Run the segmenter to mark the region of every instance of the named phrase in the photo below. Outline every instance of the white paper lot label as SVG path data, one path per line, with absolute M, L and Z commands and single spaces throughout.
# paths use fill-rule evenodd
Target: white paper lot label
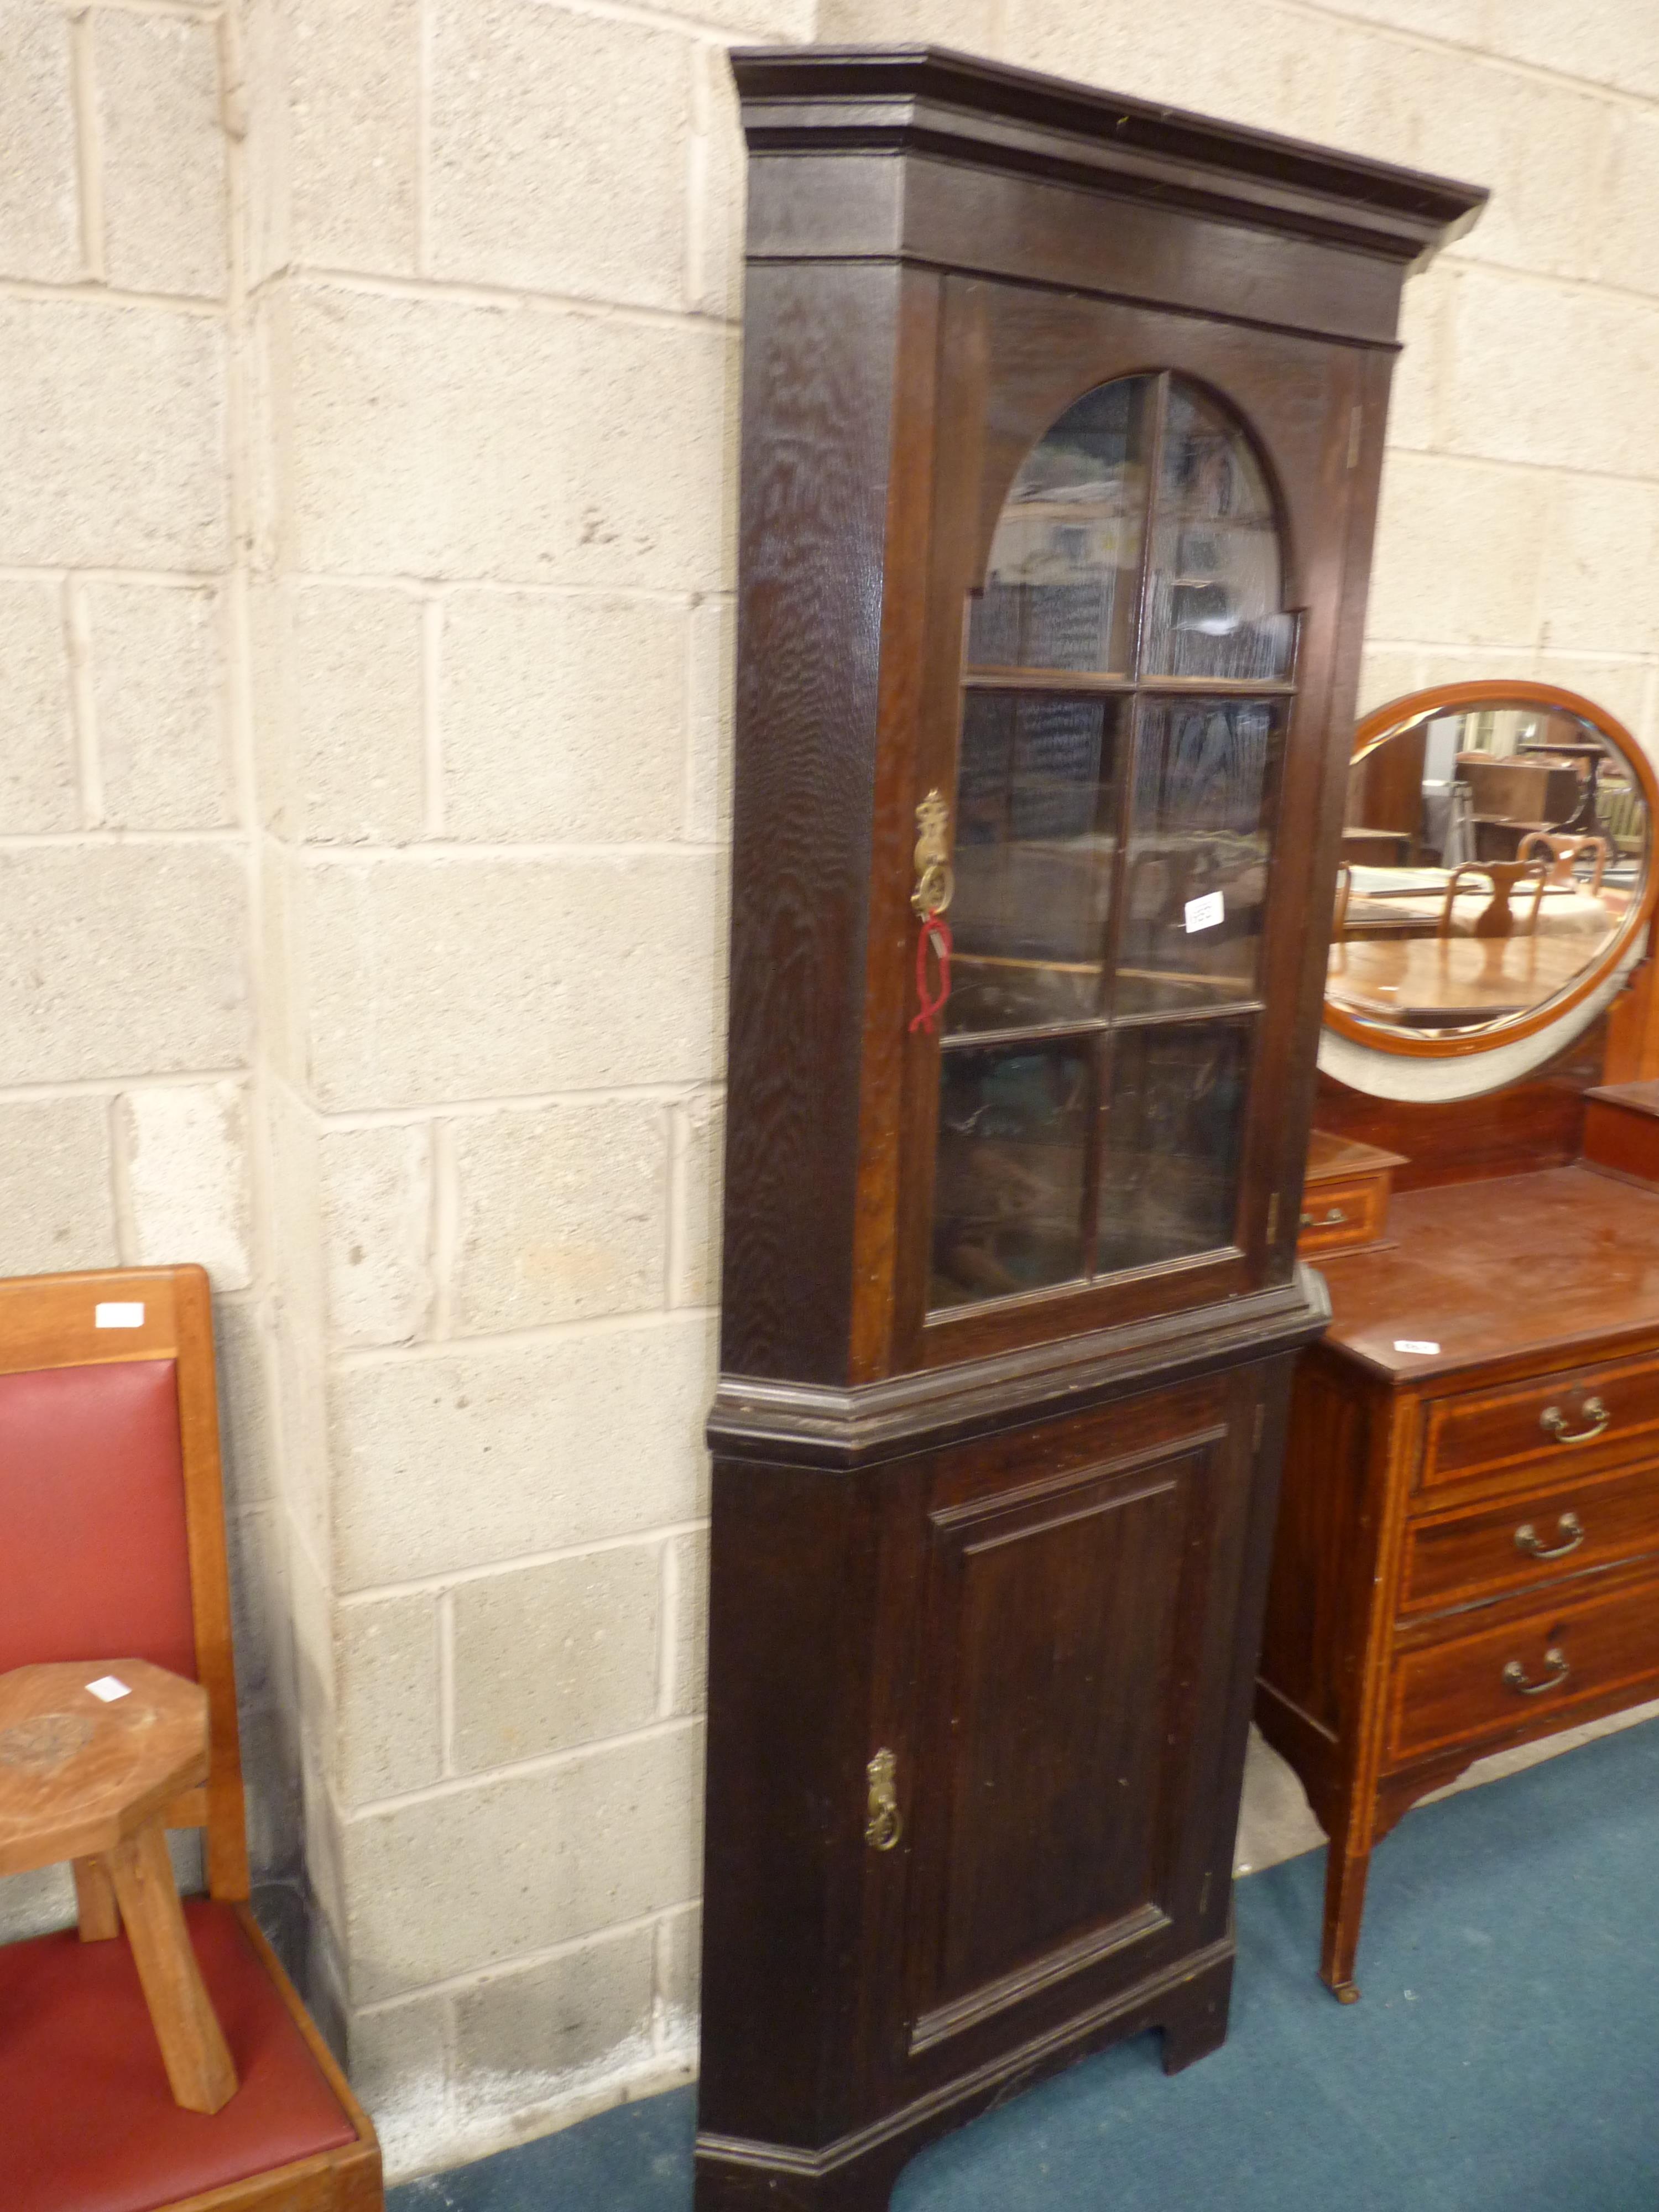
M 1223 893 L 1217 891 L 1188 902 L 1184 908 L 1185 928 L 1188 934 L 1214 927 L 1221 923 L 1224 917 L 1224 904 Z
M 143 1326 L 146 1307 L 141 1303 L 107 1302 L 96 1304 L 94 1310 L 94 1322 L 97 1328 L 137 1328 Z
M 86 1685 L 88 1692 L 102 1702 L 110 1703 L 131 1694 L 130 1686 L 113 1675 L 106 1675 Z
M 1438 1341 L 1428 1340 L 1401 1340 L 1395 1341 L 1394 1349 L 1401 1353 L 1427 1356 L 1437 1355 L 1441 1348 Z

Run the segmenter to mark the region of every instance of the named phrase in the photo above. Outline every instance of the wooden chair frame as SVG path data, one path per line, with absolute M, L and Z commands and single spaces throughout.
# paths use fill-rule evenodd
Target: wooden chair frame
M 379 2212 L 385 2200 L 376 2131 L 249 1909 L 250 1882 L 238 1718 L 210 1285 L 200 1266 L 184 1265 L 0 1279 L 0 1374 L 129 1362 L 172 1360 L 176 1377 L 197 1672 L 210 1705 L 210 1770 L 206 1785 L 181 1795 L 167 1809 L 169 1828 L 205 1830 L 205 1883 L 210 1898 L 229 1905 L 356 2135 L 354 2142 L 155 2209 L 155 2212 Z M 100 1304 L 142 1305 L 143 1320 L 136 1327 L 100 1328 L 94 1318 Z
M 1549 861 L 1548 884 L 1552 886 L 1563 886 L 1575 882 L 1574 872 L 1579 856 L 1588 850 L 1593 854 L 1594 872 L 1588 888 L 1592 896 L 1601 890 L 1609 850 L 1607 839 L 1593 834 L 1577 836 L 1534 830 L 1522 838 L 1517 847 L 1516 860 L 1524 862 L 1540 849 Z
M 1471 862 L 1461 864 L 1450 872 L 1438 921 L 1437 934 L 1443 940 L 1451 937 L 1455 905 L 1465 878 L 1481 877 L 1488 879 L 1489 902 L 1476 918 L 1473 935 L 1503 939 L 1515 934 L 1535 934 L 1538 914 L 1547 884 L 1548 864 L 1541 860 L 1511 862 Z M 1510 898 L 1526 879 L 1534 883 L 1533 904 L 1522 922 L 1510 906 Z

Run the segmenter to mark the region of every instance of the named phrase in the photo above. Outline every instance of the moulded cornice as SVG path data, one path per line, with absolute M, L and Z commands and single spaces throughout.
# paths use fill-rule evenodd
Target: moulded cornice
M 1474 223 L 1488 198 L 1486 189 L 945 49 L 939 47 L 737 49 L 731 54 L 750 153 L 920 154 L 967 166 L 1078 184 L 1110 195 L 1366 252 L 1418 267 Z

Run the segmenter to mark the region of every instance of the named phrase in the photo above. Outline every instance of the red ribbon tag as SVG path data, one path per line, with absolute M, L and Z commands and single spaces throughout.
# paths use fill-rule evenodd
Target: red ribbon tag
M 949 999 L 951 989 L 950 965 L 951 949 L 951 933 L 941 914 L 930 914 L 924 919 L 917 939 L 916 981 L 919 1010 L 908 1025 L 912 1032 L 921 1028 L 933 1033 L 936 1020 Z M 937 984 L 930 986 L 927 952 L 931 943 L 937 964 Z

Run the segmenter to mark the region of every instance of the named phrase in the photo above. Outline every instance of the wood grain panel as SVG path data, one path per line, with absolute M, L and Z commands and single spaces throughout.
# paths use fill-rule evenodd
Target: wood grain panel
M 1534 1476 L 1522 1494 L 1449 1517 L 1417 1521 L 1408 1528 L 1401 1577 L 1400 1606 L 1402 1613 L 1443 1609 L 1551 1583 L 1659 1550 L 1659 1471 L 1646 1459 L 1638 1466 L 1613 1474 L 1543 1486 Z M 1559 1559 L 1540 1559 L 1538 1551 L 1562 1550 Z
M 1387 1174 L 1328 1181 L 1304 1189 L 1297 1249 L 1303 1256 L 1312 1257 L 1322 1252 L 1353 1249 L 1370 1243 L 1381 1237 L 1386 1220 L 1389 1191 Z
M 1585 1091 L 1603 1080 L 1607 1034 L 1606 1019 L 1598 1018 L 1555 1060 L 1533 1077 L 1471 1099 L 1430 1103 L 1384 1099 L 1349 1089 L 1321 1070 L 1313 1114 L 1322 1129 L 1357 1139 L 1405 1156 L 1393 1179 L 1397 1193 L 1522 1174 L 1573 1163 L 1582 1153 Z
M 1112 1923 L 1158 1900 L 1154 1849 L 1159 1815 L 1158 1767 L 1166 1747 L 1170 1648 L 1193 1468 L 1189 1462 L 1146 1478 L 1094 1482 L 1040 1501 L 981 1513 L 941 1534 L 939 1628 L 952 1638 L 956 1673 L 940 1995 L 958 1996 L 1100 1923 Z M 1115 1685 L 1134 1683 L 1133 1697 L 1115 1694 Z
M 1659 1083 L 1646 1081 L 1600 1087 L 1587 1096 L 1583 1149 L 1586 1162 L 1614 1175 L 1647 1184 L 1659 1182 Z
M 1300 1711 L 1329 1734 L 1338 1729 L 1343 1654 L 1351 1624 L 1350 1583 L 1366 1565 L 1364 1474 L 1370 1454 L 1370 1415 L 1367 1395 L 1315 1352 L 1297 1363 L 1260 1667 L 1261 1678 L 1279 1701 Z M 1264 1708 L 1261 1724 L 1272 1733 L 1274 1717 Z
M 729 1058 L 721 1366 L 726 1373 L 848 1381 L 860 1133 L 860 1065 L 867 980 L 866 936 L 874 802 L 891 391 L 899 299 L 897 270 L 872 265 L 808 270 L 781 264 L 750 270 L 745 353 Z
M 1392 1761 L 1401 1764 L 1446 1747 L 1514 1729 L 1530 1713 L 1541 1729 L 1560 1724 L 1554 1717 L 1579 1703 L 1659 1679 L 1659 1583 L 1647 1578 L 1613 1592 L 1555 1603 L 1482 1632 L 1403 1654 L 1396 1663 L 1390 1701 L 1389 1749 Z M 1505 1678 L 1505 1668 L 1518 1664 L 1528 1685 L 1545 1685 L 1533 1697 Z
M 1511 1471 L 1533 1485 L 1559 1481 L 1561 1471 L 1606 1465 L 1611 1457 L 1628 1457 L 1632 1441 L 1659 1429 L 1659 1360 L 1646 1359 L 1554 1370 L 1508 1390 L 1475 1390 L 1427 1404 L 1422 1481 L 1425 1487 Z M 1556 1442 L 1543 1417 L 1553 1411 L 1583 1442 Z M 1587 1407 L 1592 1397 L 1606 1410 L 1605 1424 Z

